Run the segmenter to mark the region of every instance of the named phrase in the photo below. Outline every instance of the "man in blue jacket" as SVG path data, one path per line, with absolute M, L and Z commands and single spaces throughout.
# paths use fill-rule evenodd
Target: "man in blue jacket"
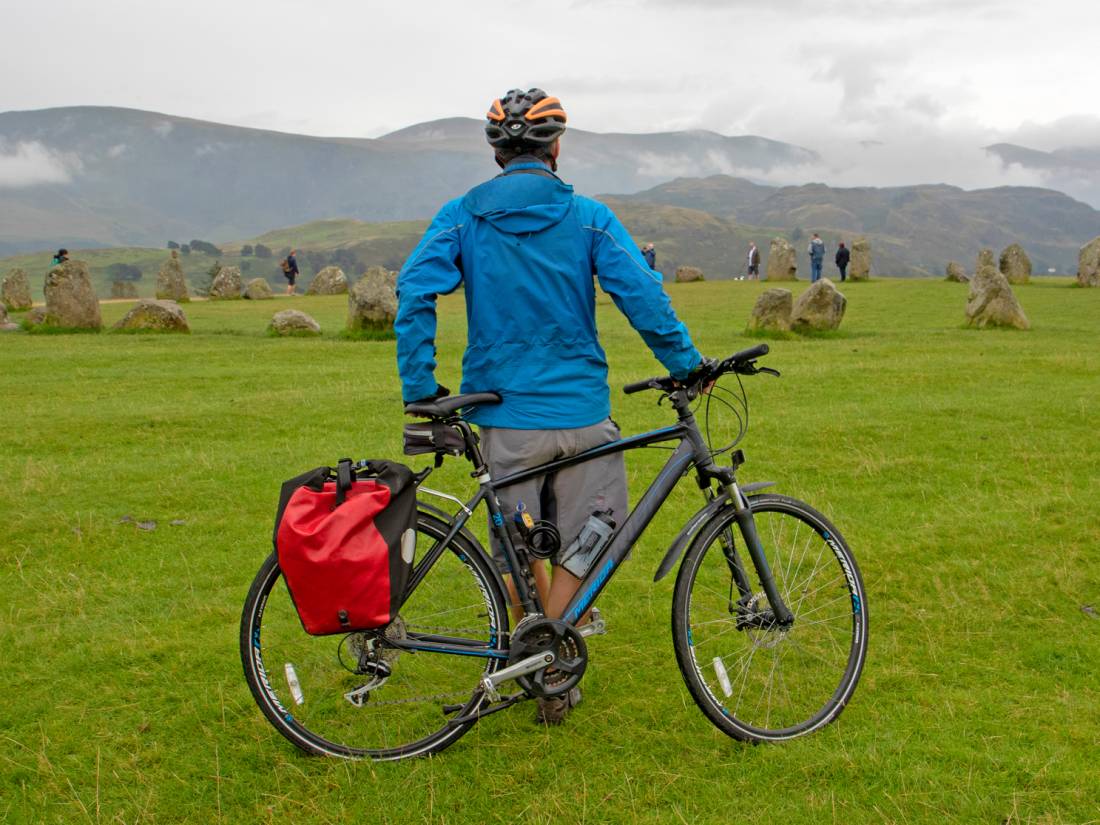
M 435 378 L 436 298 L 464 284 L 469 338 L 463 360 L 462 393 L 498 391 L 503 403 L 479 407 L 469 418 L 481 428 L 483 452 L 494 478 L 618 439 L 620 433 L 611 419 L 606 357 L 597 336 L 593 274 L 670 374 L 685 379 L 702 361 L 684 325 L 677 319 L 657 273 L 648 266 L 624 227 L 606 205 L 578 195 L 555 175 L 566 115 L 559 101 L 539 89 L 512 90 L 491 105 L 484 131 L 503 173 L 444 205 L 403 267 L 397 282 L 399 306 L 395 323 L 398 363 L 406 403 L 447 393 Z M 621 452 L 506 491 L 500 502 L 506 513 L 522 503 L 535 519 L 548 518 L 556 523 L 567 548 L 593 511 L 609 509 L 620 524 L 628 512 L 624 463 Z M 552 577 L 538 564 L 535 579 L 548 616 L 559 617 L 580 581 L 555 563 Z M 539 720 L 556 724 L 580 697 L 575 687 L 566 698 L 540 700 Z M 507 572 L 498 549 L 498 565 Z

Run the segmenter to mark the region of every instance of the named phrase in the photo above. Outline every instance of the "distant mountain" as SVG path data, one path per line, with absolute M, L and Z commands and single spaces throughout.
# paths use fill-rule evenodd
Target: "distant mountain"
M 681 179 L 617 199 L 634 205 L 673 206 L 702 211 L 729 223 L 731 233 L 760 235 L 766 226 L 799 240 L 815 230 L 821 233 L 832 249 L 838 240 L 864 235 L 872 241 L 877 271 L 897 275 L 940 275 L 948 259 L 971 266 L 979 249 L 987 246 L 999 251 L 1010 243 L 1021 242 L 1027 249 L 1039 273 L 1052 266 L 1060 272 L 1075 272 L 1078 248 L 1100 233 L 1100 211 L 1053 190 L 1022 187 L 1007 187 L 970 191 L 944 185 L 878 188 L 835 188 L 819 184 L 791 187 L 766 187 L 722 174 L 702 179 Z M 766 251 L 768 238 L 756 237 L 757 243 Z
M 1100 204 L 1100 146 L 1080 146 L 1060 148 L 1052 151 L 1043 151 L 1009 143 L 1000 143 L 985 147 L 985 151 L 1007 167 L 1015 166 L 1035 173 L 1045 185 L 1064 192 L 1093 204 Z
M 429 218 L 441 204 L 497 172 L 477 119 L 454 118 L 415 125 L 376 139 L 321 138 L 235 127 L 151 112 L 107 107 L 75 107 L 0 114 L 0 245 L 0 254 L 65 246 L 163 245 L 166 240 L 200 239 L 218 241 L 255 235 L 270 228 L 335 217 L 377 221 Z M 748 176 L 817 159 L 810 150 L 753 136 L 731 137 L 700 131 L 640 135 L 591 133 L 572 129 L 563 141 L 563 168 L 579 192 L 637 191 L 684 174 L 700 175 L 735 169 Z

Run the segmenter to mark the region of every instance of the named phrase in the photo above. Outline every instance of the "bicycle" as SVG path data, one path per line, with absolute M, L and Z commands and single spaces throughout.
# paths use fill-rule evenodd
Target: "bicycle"
M 868 618 L 862 578 L 847 543 L 826 517 L 808 505 L 787 496 L 758 492 L 775 482 L 738 485 L 735 475 L 745 456 L 734 448 L 747 429 L 747 398 L 741 376 L 778 371 L 755 364 L 769 349 L 764 343 L 716 363 L 690 387 L 667 376 L 626 385 L 626 394 L 655 389 L 671 402 L 678 423 L 496 479 L 490 477 L 473 431 L 460 412 L 479 404 L 500 403 L 496 393 L 466 394 L 406 406 L 406 412 L 457 431 L 479 489 L 468 502 L 422 485 L 432 467 L 420 472 L 418 493 L 458 505 L 453 515 L 418 500 L 416 561 L 398 617 L 383 629 L 316 638 L 303 632 L 273 554 L 264 562 L 248 593 L 241 620 L 241 656 L 247 682 L 263 714 L 284 737 L 309 754 L 393 760 L 439 752 L 455 742 L 478 720 L 532 697 L 561 696 L 579 682 L 587 664 L 587 639 L 607 631 L 595 601 L 679 480 L 693 469 L 706 503 L 680 530 L 659 565 L 653 581 L 663 579 L 682 556 L 672 602 L 672 634 L 677 663 L 692 697 L 709 721 L 735 740 L 772 743 L 808 734 L 835 720 L 853 695 L 866 657 Z M 667 462 L 595 558 L 560 620 L 545 617 L 531 572 L 531 556 L 543 557 L 537 542 L 526 542 L 508 525 L 497 496 L 499 490 L 603 455 L 677 441 Z M 715 381 L 729 373 L 736 374 L 744 416 L 732 444 L 712 451 L 695 418 L 692 405 L 706 397 L 708 434 Z M 465 525 L 482 502 L 490 513 L 491 539 L 501 543 L 524 615 L 511 631 L 505 584 L 493 561 Z M 501 686 L 513 679 L 520 690 L 502 695 Z M 719 467 L 714 457 L 729 452 L 731 464 Z M 591 621 L 577 625 L 592 608 Z

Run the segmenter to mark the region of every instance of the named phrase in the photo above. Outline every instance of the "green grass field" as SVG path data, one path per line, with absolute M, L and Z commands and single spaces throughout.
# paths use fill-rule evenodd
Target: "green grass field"
M 341 341 L 344 297 L 188 305 L 192 336 L 0 335 L 0 599 L 4 700 L 0 705 L 0 822 L 726 823 L 767 820 L 795 823 L 1100 823 L 1100 453 L 1096 429 L 1100 398 L 1100 293 L 1053 280 L 1015 289 L 1034 326 L 1030 332 L 973 331 L 962 326 L 966 287 L 936 281 L 880 280 L 844 287 L 850 303 L 842 330 L 832 336 L 774 341 L 767 362 L 784 374 L 748 382 L 752 414 L 741 481 L 769 480 L 827 513 L 850 540 L 867 582 L 871 648 L 861 685 L 839 721 L 818 734 L 780 746 L 747 747 L 716 732 L 692 703 L 675 664 L 669 631 L 672 576 L 655 585 L 651 576 L 679 524 L 701 504 L 692 481 L 686 479 L 601 599 L 611 633 L 591 640 L 584 702 L 561 729 L 536 728 L 530 703 L 490 717 L 439 757 L 398 764 L 355 764 L 302 756 L 267 725 L 243 682 L 237 647 L 239 612 L 250 581 L 267 552 L 279 483 L 341 456 L 400 457 L 402 415 L 392 342 Z M 707 354 L 724 355 L 754 343 L 741 332 L 761 283 L 710 282 L 668 286 L 676 307 Z M 605 297 L 598 312 L 614 388 L 660 369 Z M 441 301 L 439 379 L 455 388 L 465 332 L 461 295 Z M 322 339 L 271 339 L 263 333 L 272 312 L 294 305 L 312 313 L 326 330 Z M 672 423 L 652 397 L 613 394 L 614 415 L 627 433 Z M 636 496 L 666 454 L 640 450 L 628 464 Z M 452 461 L 432 479 L 435 487 L 471 491 L 465 467 Z M 103 306 L 105 324 L 122 317 L 125 303 Z M 124 517 L 157 521 L 156 530 L 142 531 Z

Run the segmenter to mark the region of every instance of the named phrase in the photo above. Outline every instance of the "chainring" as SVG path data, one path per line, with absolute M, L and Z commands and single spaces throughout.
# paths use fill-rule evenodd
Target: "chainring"
M 517 677 L 516 681 L 529 696 L 547 698 L 562 695 L 578 684 L 587 667 L 587 649 L 584 639 L 573 626 L 556 619 L 539 618 L 522 621 L 512 633 L 508 664 L 513 664 L 526 658 L 549 651 L 555 655 L 555 663 L 525 676 Z

